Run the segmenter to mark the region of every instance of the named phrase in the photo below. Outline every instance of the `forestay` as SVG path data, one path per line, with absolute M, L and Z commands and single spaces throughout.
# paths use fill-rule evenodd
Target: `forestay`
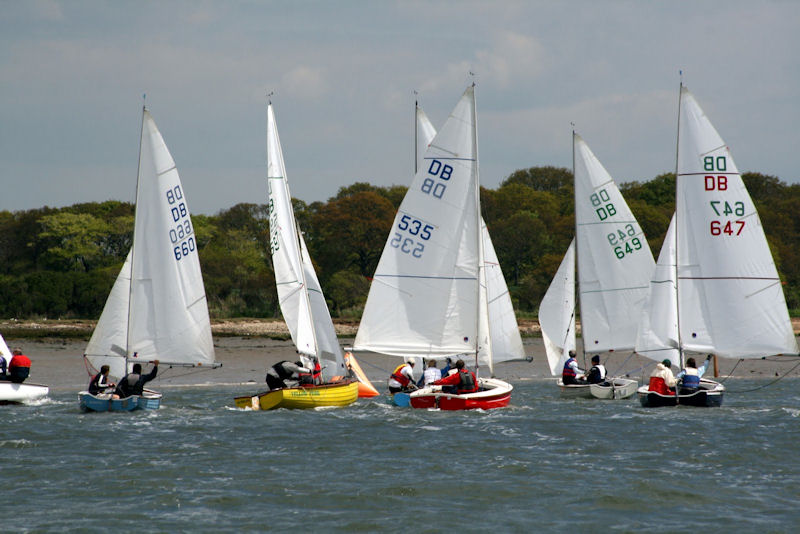
M 677 290 L 675 280 L 676 269 L 675 256 L 676 245 L 675 240 L 675 217 L 673 216 L 669 225 L 650 284 L 650 290 L 642 310 L 635 348 L 635 352 L 657 361 L 668 359 L 675 365 L 680 365 L 680 357 L 677 318 Z
M 399 356 L 437 355 L 442 356 L 476 352 L 478 331 L 480 237 L 476 126 L 474 88 L 469 87 L 425 153 L 424 163 L 419 169 L 398 211 L 373 279 L 354 348 Z
M 585 353 L 596 353 L 614 350 L 633 350 L 641 311 L 648 291 L 650 277 L 654 267 L 653 257 L 642 230 L 612 178 L 581 137 L 573 133 L 574 153 L 575 204 L 578 282 L 582 332 Z
M 186 199 L 175 164 L 148 110 L 143 110 L 142 130 L 133 243 L 132 249 L 116 281 L 97 327 L 87 348 L 87 356 L 94 367 L 107 363 L 112 364 L 114 377 L 124 374 L 126 357 L 129 362 L 159 360 L 165 365 L 209 365 L 214 363 L 214 351 L 205 293 L 199 261 L 197 244 Z
M 343 357 L 329 312 L 302 235 L 295 220 L 281 146 L 271 102 L 268 107 L 267 138 L 267 179 L 269 195 L 270 223 L 270 245 L 281 311 L 298 352 L 302 355 L 319 357 L 323 368 L 323 376 L 327 382 L 334 376 L 346 376 Z
M 676 220 L 680 336 L 683 347 L 689 351 L 711 352 L 729 358 L 754 358 L 776 353 L 797 353 L 798 349 L 791 325 L 781 285 L 758 214 L 726 145 L 689 91 L 681 86 L 678 138 Z
M 570 244 L 548 289 L 539 305 L 538 316 L 548 361 L 552 375 L 557 376 L 561 374 L 564 364 L 568 358 L 568 353 L 576 348 L 575 329 L 575 238 Z

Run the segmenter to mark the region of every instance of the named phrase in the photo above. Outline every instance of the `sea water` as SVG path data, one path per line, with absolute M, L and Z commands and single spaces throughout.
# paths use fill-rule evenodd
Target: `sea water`
M 57 392 L 38 404 L 0 407 L 0 509 L 3 532 L 119 531 L 154 532 L 282 531 L 393 532 L 512 532 L 599 531 L 632 532 L 740 531 L 789 532 L 800 526 L 800 468 L 795 456 L 800 450 L 800 397 L 797 379 L 787 379 L 760 390 L 765 380 L 728 380 L 729 391 L 721 408 L 641 408 L 636 398 L 613 401 L 561 399 L 552 380 L 517 380 L 510 407 L 491 411 L 449 412 L 395 408 L 383 398 L 361 399 L 352 407 L 294 411 L 251 412 L 232 408 L 234 395 L 253 393 L 254 386 L 183 387 L 165 389 L 161 410 L 124 413 L 80 413 L 75 393 Z

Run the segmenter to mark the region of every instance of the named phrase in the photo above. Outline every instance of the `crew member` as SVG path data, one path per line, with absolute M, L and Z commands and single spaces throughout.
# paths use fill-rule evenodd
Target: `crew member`
M 562 375 L 562 381 L 564 385 L 577 384 L 586 384 L 584 376 L 584 371 L 579 368 L 575 356 L 575 350 L 569 350 L 569 357 L 564 364 Z
M 648 390 L 664 395 L 675 395 L 674 388 L 678 380 L 675 378 L 671 369 L 671 361 L 666 359 L 656 365 L 656 367 L 650 375 Z
M 586 381 L 590 384 L 596 384 L 601 383 L 606 380 L 607 375 L 607 371 L 604 365 L 600 364 L 600 355 L 594 355 L 591 359 L 592 365 L 587 376 Z
M 296 387 L 299 383 L 301 373 L 311 373 L 311 369 L 302 366 L 300 360 L 294 363 L 287 361 L 282 361 L 275 364 L 266 371 L 266 383 L 271 390 L 276 389 L 292 387 Z
M 426 386 L 433 383 L 438 380 L 442 378 L 442 373 L 437 367 L 437 363 L 435 359 L 430 359 L 428 362 L 428 366 L 425 370 L 421 379 L 422 384 L 420 385 Z
M 158 370 L 159 360 L 153 360 L 153 370 L 146 375 L 142 375 L 142 367 L 141 363 L 135 363 L 132 368 L 132 371 L 121 379 L 116 389 L 116 393 L 120 398 L 124 398 L 135 395 L 143 395 L 144 384 L 152 380 L 156 377 Z
M 8 378 L 15 383 L 22 383 L 29 376 L 30 372 L 31 361 L 27 356 L 23 354 L 20 348 L 15 348 L 12 352 L 13 356 L 8 364 Z
M 465 365 L 463 360 L 459 359 L 456 363 L 456 372 L 448 376 L 434 382 L 433 385 L 438 385 L 455 387 L 455 394 L 471 393 L 479 390 L 478 382 L 475 376 Z
M 674 377 L 680 382 L 680 394 L 690 394 L 696 392 L 700 386 L 700 379 L 706 371 L 710 361 L 714 355 L 709 354 L 706 360 L 700 368 L 698 368 L 693 357 L 691 357 L 686 360 L 686 367 Z
M 88 392 L 93 395 L 97 395 L 114 391 L 116 385 L 109 381 L 109 375 L 110 369 L 109 365 L 102 365 L 99 373 L 96 374 L 91 380 L 88 387 Z
M 313 360 L 313 366 L 311 371 L 307 373 L 304 372 L 298 373 L 299 378 L 299 382 L 301 385 L 310 384 L 316 384 L 318 385 L 322 383 L 322 377 L 321 372 L 322 368 L 320 364 L 318 359 L 315 357 Z
M 415 363 L 413 359 L 411 359 L 397 367 L 392 373 L 388 381 L 388 385 L 390 393 L 393 394 L 403 391 L 407 391 L 415 388 L 413 370 Z

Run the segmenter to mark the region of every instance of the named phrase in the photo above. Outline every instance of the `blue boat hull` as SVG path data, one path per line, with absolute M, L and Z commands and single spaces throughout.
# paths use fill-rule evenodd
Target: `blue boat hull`
M 112 399 L 110 394 L 92 395 L 85 391 L 79 393 L 79 403 L 81 411 L 90 412 L 105 412 L 109 411 L 118 412 L 131 411 L 139 409 L 144 410 L 152 410 L 159 409 L 162 396 L 161 394 L 150 390 L 146 390 L 142 396 L 132 396 L 120 399 Z

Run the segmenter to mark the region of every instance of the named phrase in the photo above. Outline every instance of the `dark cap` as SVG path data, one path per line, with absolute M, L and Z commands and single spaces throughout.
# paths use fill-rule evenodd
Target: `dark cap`
M 671 367 L 671 361 L 668 359 L 664 359 L 661 363 L 665 366 L 667 367 Z

